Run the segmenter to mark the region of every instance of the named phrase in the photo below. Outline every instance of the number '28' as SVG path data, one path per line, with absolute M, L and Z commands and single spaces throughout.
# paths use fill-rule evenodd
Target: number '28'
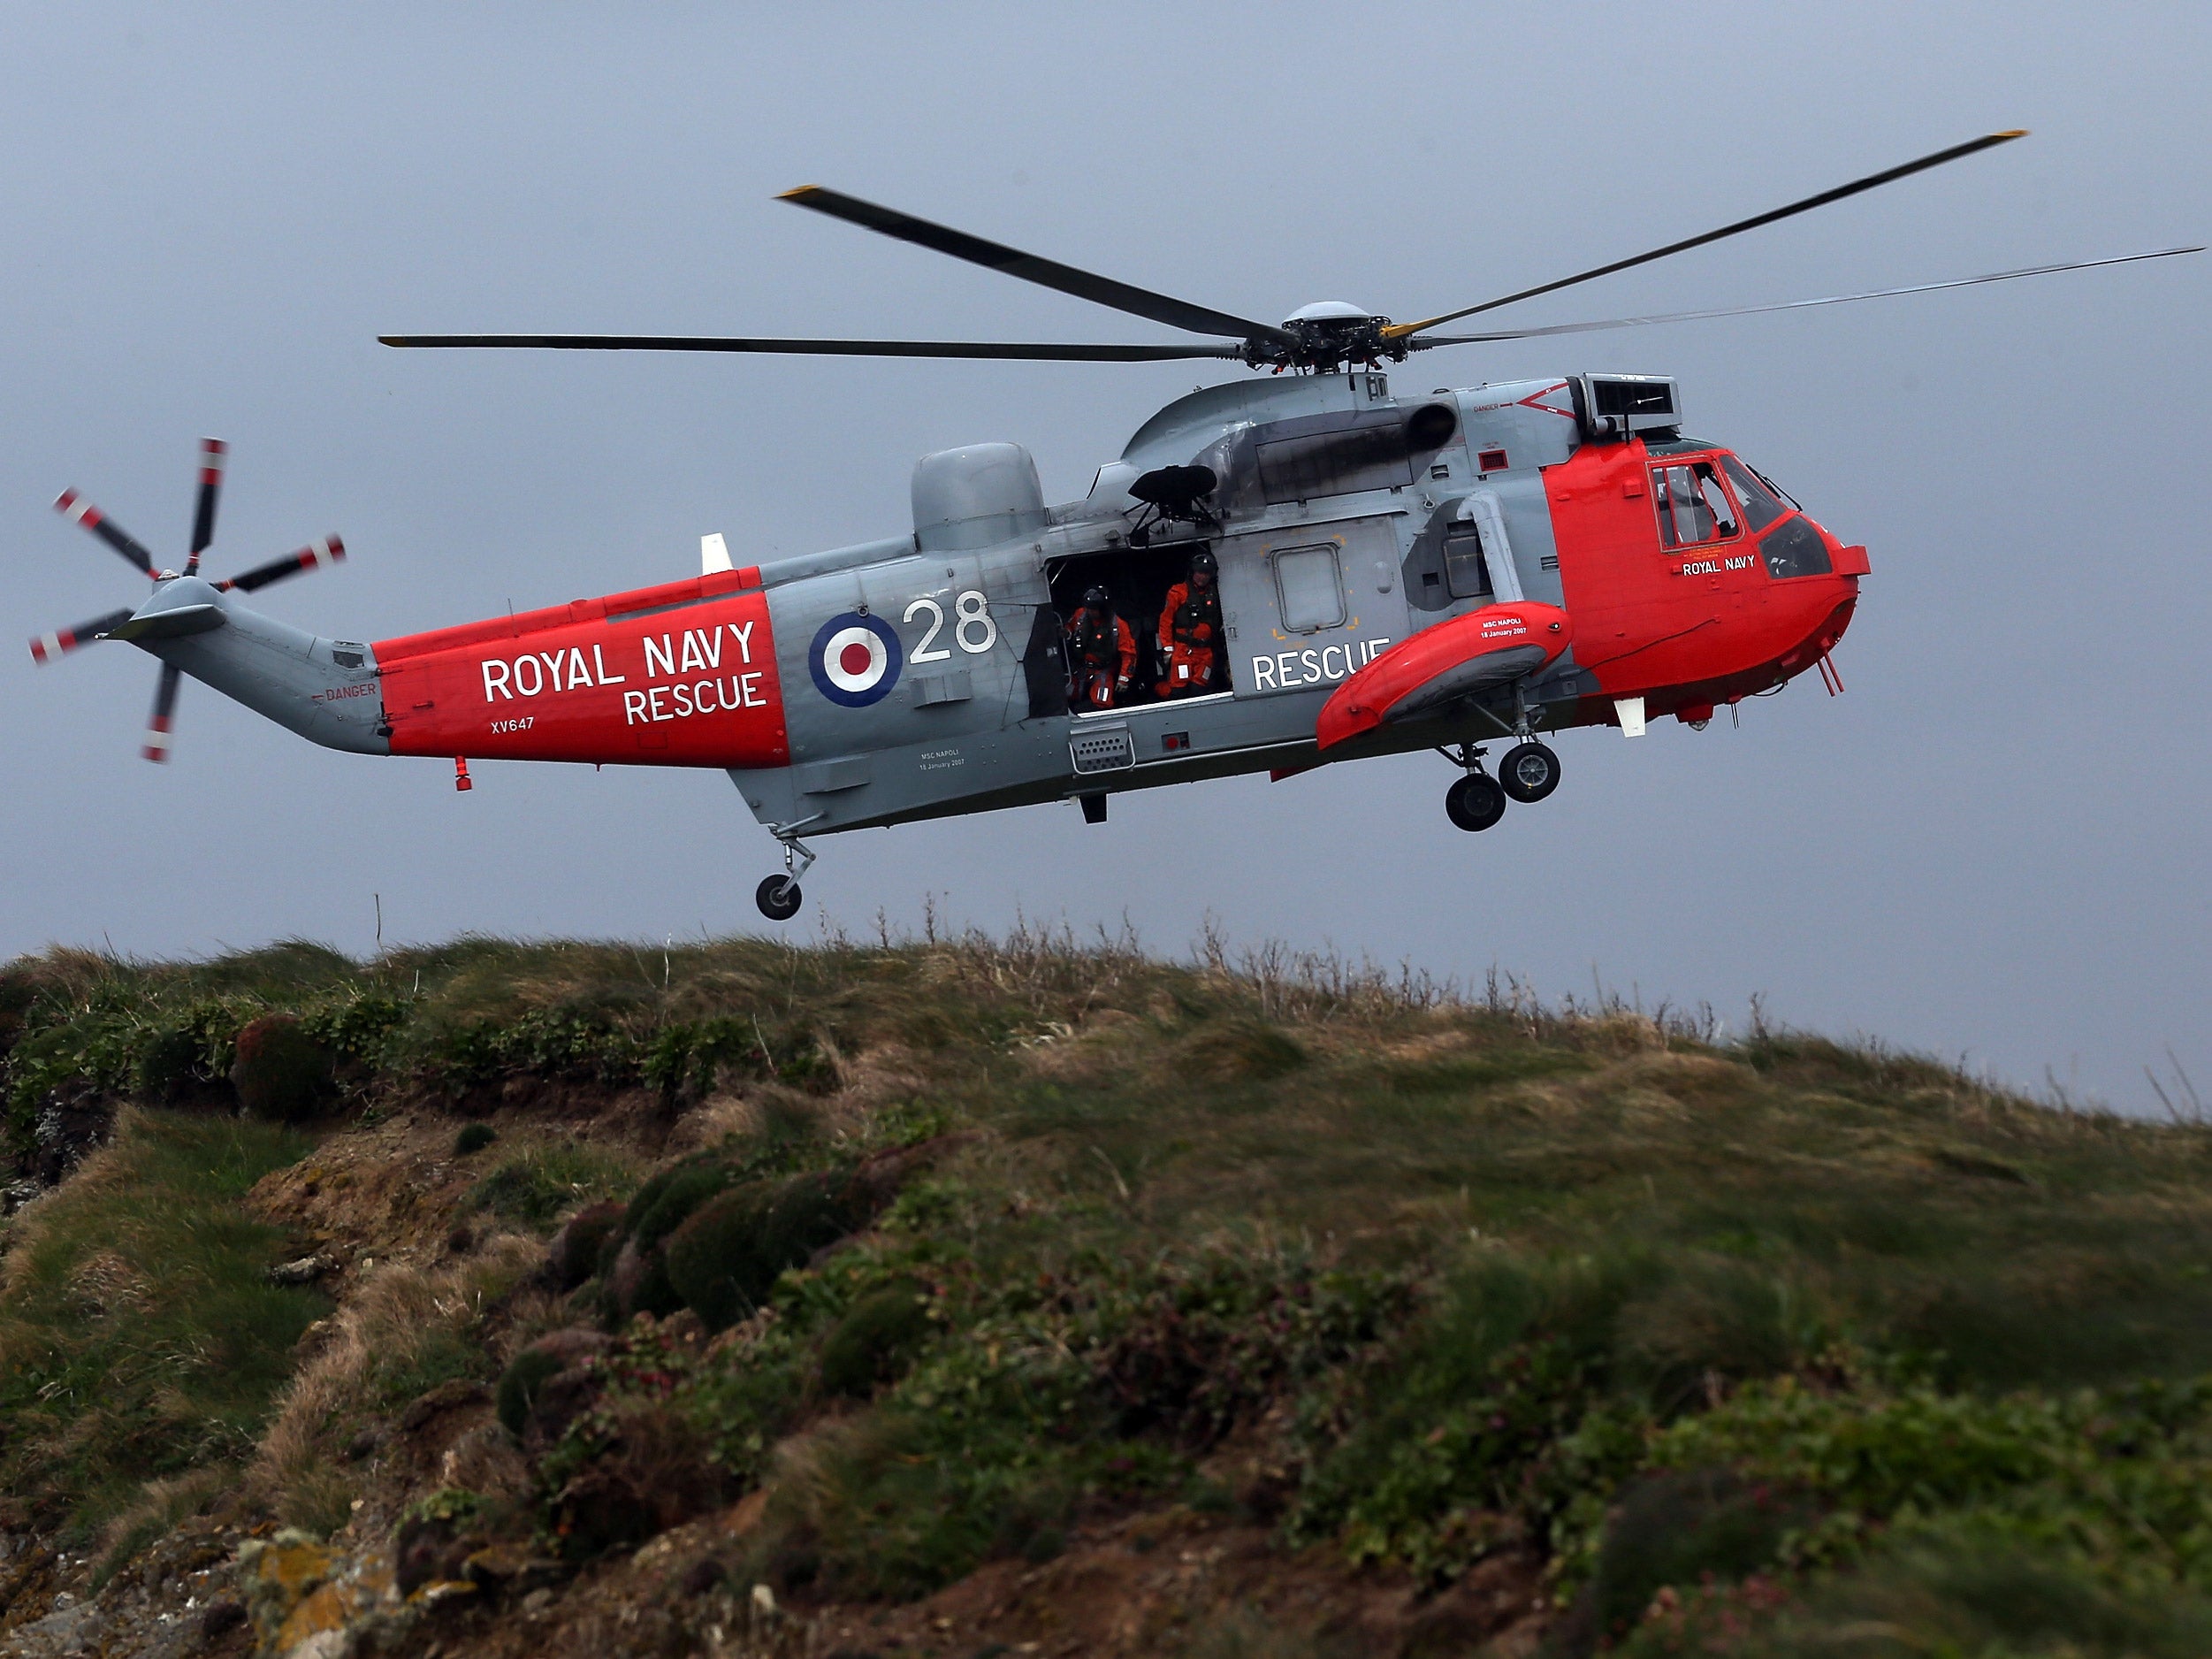
M 998 631 L 995 619 L 991 616 L 986 594 L 980 590 L 965 590 L 957 595 L 954 608 L 954 637 L 961 650 L 973 655 L 988 653 L 997 642 Z M 952 656 L 950 650 L 934 643 L 947 623 L 944 610 L 934 598 L 925 596 L 911 600 L 902 619 L 909 623 L 926 614 L 929 623 L 910 659 L 916 663 L 946 660 Z

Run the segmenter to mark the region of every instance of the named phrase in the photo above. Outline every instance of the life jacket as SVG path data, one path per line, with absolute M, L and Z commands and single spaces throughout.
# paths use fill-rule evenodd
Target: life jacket
M 1221 612 L 1217 592 L 1208 592 L 1191 595 L 1175 610 L 1171 636 L 1176 642 L 1210 646 L 1218 638 L 1221 623 Z
M 1071 632 L 1076 662 L 1093 670 L 1117 668 L 1121 653 L 1119 620 L 1111 611 L 1099 612 L 1087 606 L 1079 609 L 1072 619 Z
M 1219 641 L 1223 626 L 1218 585 L 1200 592 L 1186 582 L 1175 585 L 1169 592 L 1160 626 L 1160 642 L 1163 649 L 1179 645 L 1211 647 Z M 1198 630 L 1208 630 L 1202 636 Z

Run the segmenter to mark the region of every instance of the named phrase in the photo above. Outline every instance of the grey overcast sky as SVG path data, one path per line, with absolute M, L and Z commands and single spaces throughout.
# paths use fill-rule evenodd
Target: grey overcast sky
M 140 580 L 48 506 L 73 484 L 162 552 L 184 547 L 197 437 L 232 441 L 218 569 L 342 531 L 351 562 L 272 592 L 267 608 L 319 631 L 366 639 L 693 573 L 700 532 L 722 530 L 743 562 L 904 531 L 912 460 L 955 443 L 1013 438 L 1034 451 L 1053 499 L 1072 497 L 1153 409 L 1223 368 L 394 353 L 378 331 L 610 331 L 1137 339 L 1147 325 L 775 203 L 777 190 L 818 181 L 1233 312 L 1274 317 L 1317 297 L 1421 317 L 1706 228 L 1997 127 L 2033 138 L 1773 229 L 1520 308 L 1529 323 L 1776 301 L 2212 239 L 2212 7 L 2178 4 L 1083 4 L 0 6 L 0 547 L 14 643 L 0 652 L 0 956 L 58 940 L 153 956 L 303 936 L 369 952 L 379 893 L 387 943 L 484 931 L 651 937 L 759 929 L 750 894 L 774 851 L 720 773 L 482 764 L 464 796 L 444 763 L 326 753 L 187 683 L 172 767 L 136 758 L 155 668 L 119 645 L 35 669 L 19 640 L 135 599 Z M 1067 805 L 826 840 L 797 930 L 919 922 L 1104 921 L 1179 952 L 1211 913 L 1228 932 L 1476 977 L 1494 963 L 1552 996 L 1590 987 L 1714 1005 L 1737 1025 L 1755 992 L 1781 1020 L 1959 1057 L 2018 1083 L 2155 1110 L 2142 1067 L 2179 1061 L 2212 1089 L 2206 852 L 2212 583 L 2207 576 L 2208 256 L 1862 306 L 1433 354 L 1397 372 L 1439 386 L 1594 367 L 1678 375 L 1693 432 L 1735 444 L 1873 560 L 1832 700 L 1812 677 L 1710 729 L 1571 734 L 1560 792 L 1476 838 L 1448 827 L 1434 756 L 1118 798 L 1102 830 Z

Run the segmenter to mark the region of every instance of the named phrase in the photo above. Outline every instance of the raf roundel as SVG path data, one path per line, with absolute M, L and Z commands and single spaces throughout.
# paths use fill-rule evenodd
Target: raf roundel
M 859 613 L 844 613 L 828 619 L 816 633 L 809 654 L 809 668 L 818 690 L 830 701 L 852 708 L 870 706 L 888 695 L 896 684 L 902 666 L 902 648 L 896 633 L 882 619 Z

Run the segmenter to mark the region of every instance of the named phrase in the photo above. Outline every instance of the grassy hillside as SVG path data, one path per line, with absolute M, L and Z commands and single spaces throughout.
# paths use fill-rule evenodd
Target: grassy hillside
M 27 1166 L 57 1105 L 125 1107 L 109 1146 L 11 1223 L 0 1278 L 0 1474 L 26 1515 L 106 1544 L 112 1564 L 179 1514 L 226 1505 L 454 1560 L 501 1540 L 560 1563 L 571 1597 L 636 1545 L 721 1515 L 705 1571 L 825 1622 L 1142 1543 L 1141 1525 L 1251 1542 L 1280 1574 L 1227 1602 L 1162 1604 L 1142 1652 L 1377 1652 L 1348 1598 L 1396 1586 L 1388 1641 L 1404 1651 L 1870 1654 L 2201 1654 L 2212 1631 L 2212 1131 L 2044 1108 L 1923 1059 L 1766 1029 L 1741 1039 L 1615 1006 L 1557 1011 L 1278 958 L 1165 965 L 1110 945 L 1022 938 L 800 949 L 744 941 L 675 950 L 469 940 L 362 964 L 305 945 L 175 967 L 50 953 L 0 973 L 11 1132 Z M 398 1449 L 478 1383 L 482 1431 L 435 1459 Z M 314 1287 L 269 1284 L 266 1267 L 312 1250 L 339 1264 Z M 1011 1599 L 953 1653 L 1027 1631 Z M 496 1645 L 497 1623 L 454 1626 L 454 1640 Z

